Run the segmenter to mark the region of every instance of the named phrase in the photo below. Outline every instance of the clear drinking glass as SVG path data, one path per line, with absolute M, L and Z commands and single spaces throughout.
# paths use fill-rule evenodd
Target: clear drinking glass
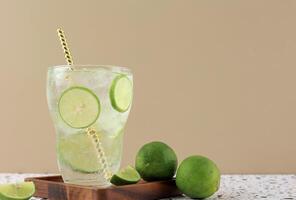
M 56 132 L 56 143 L 57 157 L 59 169 L 64 181 L 68 183 L 83 185 L 87 185 L 106 186 L 110 185 L 109 179 L 112 174 L 118 171 L 121 163 L 123 134 L 130 110 L 132 99 L 132 94 L 133 78 L 131 72 L 128 68 L 114 66 L 66 65 L 49 67 L 47 77 L 47 97 L 49 109 L 54 125 Z

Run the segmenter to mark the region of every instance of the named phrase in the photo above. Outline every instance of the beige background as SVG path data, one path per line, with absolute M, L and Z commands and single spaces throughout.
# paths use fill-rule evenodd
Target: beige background
M 296 173 L 296 58 L 296 1 L 288 0 L 211 1 L 185 0 L 146 0 L 112 1 L 94 0 L 86 1 L 30 0 L 24 1 L 0 0 L 0 48 L 1 62 L 0 85 L 1 94 L 0 107 L 1 134 L 0 153 L 0 172 L 56 172 L 55 133 L 48 113 L 45 93 L 46 67 L 64 63 L 62 52 L 56 34 L 56 28 L 61 25 L 67 34 L 75 61 L 80 64 L 113 64 L 131 67 L 134 73 L 135 89 L 134 103 L 125 135 L 124 164 L 133 163 L 135 155 L 140 146 L 151 140 L 162 140 L 171 145 L 176 151 L 180 160 L 191 154 L 203 154 L 215 160 L 224 173 Z

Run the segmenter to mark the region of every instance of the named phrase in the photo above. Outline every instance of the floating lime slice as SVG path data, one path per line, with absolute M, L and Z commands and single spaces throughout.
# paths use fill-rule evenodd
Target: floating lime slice
M 69 166 L 74 170 L 86 173 L 94 173 L 98 171 L 100 167 L 100 164 L 98 160 L 98 155 L 94 142 L 93 142 L 91 137 L 89 137 L 86 133 L 82 132 L 76 134 L 64 137 L 59 139 L 58 145 L 57 148 L 59 159 L 60 161 Z
M 70 126 L 74 128 L 83 128 L 87 127 L 91 125 L 96 121 L 99 116 L 100 110 L 100 102 L 98 98 L 90 89 L 83 87 L 72 87 L 63 92 L 59 100 L 58 106 L 60 115 L 64 122 Z
M 26 200 L 32 197 L 35 192 L 35 187 L 33 182 L 24 182 L 22 183 L 10 184 L 6 184 L 0 185 L 0 199 L 3 200 Z
M 128 110 L 130 106 L 132 99 L 132 94 L 133 88 L 132 83 L 126 75 L 118 75 L 113 81 L 110 90 L 110 98 L 112 106 L 114 109 L 120 112 L 124 112 Z
M 141 178 L 139 174 L 133 167 L 129 166 L 127 166 L 127 167 L 121 170 L 117 173 L 113 175 L 110 181 L 113 184 L 118 186 L 123 185 L 134 184 L 140 181 L 140 177 Z

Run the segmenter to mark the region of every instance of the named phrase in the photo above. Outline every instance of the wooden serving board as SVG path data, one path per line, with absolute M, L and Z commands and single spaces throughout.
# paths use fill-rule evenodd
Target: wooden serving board
M 38 177 L 26 178 L 25 181 L 33 181 L 35 185 L 36 189 L 34 196 L 43 198 L 47 198 L 51 200 L 152 200 L 171 197 L 177 196 L 181 194 L 181 192 L 177 188 L 174 180 L 164 181 L 147 182 L 141 181 L 136 184 L 121 186 L 112 186 L 105 188 L 101 188 L 90 186 L 83 186 L 71 184 L 64 183 L 61 176 L 48 176 L 46 177 Z

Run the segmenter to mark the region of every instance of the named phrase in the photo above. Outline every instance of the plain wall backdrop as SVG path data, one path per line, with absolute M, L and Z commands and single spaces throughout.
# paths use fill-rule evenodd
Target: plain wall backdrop
M 161 140 L 172 146 L 177 153 L 180 161 L 191 154 L 201 154 L 209 157 L 216 162 L 224 173 L 296 173 L 296 55 L 296 0 L 266 0 L 200 0 L 137 0 L 115 1 L 111 0 L 65 1 L 52 0 L 48 1 L 32 0 L 23 1 L 11 0 L 0 0 L 0 56 L 1 60 L 0 87 L 1 92 L 0 107 L 1 134 L 0 139 L 0 172 L 56 172 L 55 137 L 53 125 L 49 116 L 46 99 L 46 79 L 47 67 L 66 63 L 55 30 L 60 26 L 64 28 L 76 64 L 108 64 L 128 66 L 133 70 L 135 88 L 133 105 L 125 134 L 123 165 L 133 164 L 136 152 L 144 143 L 154 140 Z

